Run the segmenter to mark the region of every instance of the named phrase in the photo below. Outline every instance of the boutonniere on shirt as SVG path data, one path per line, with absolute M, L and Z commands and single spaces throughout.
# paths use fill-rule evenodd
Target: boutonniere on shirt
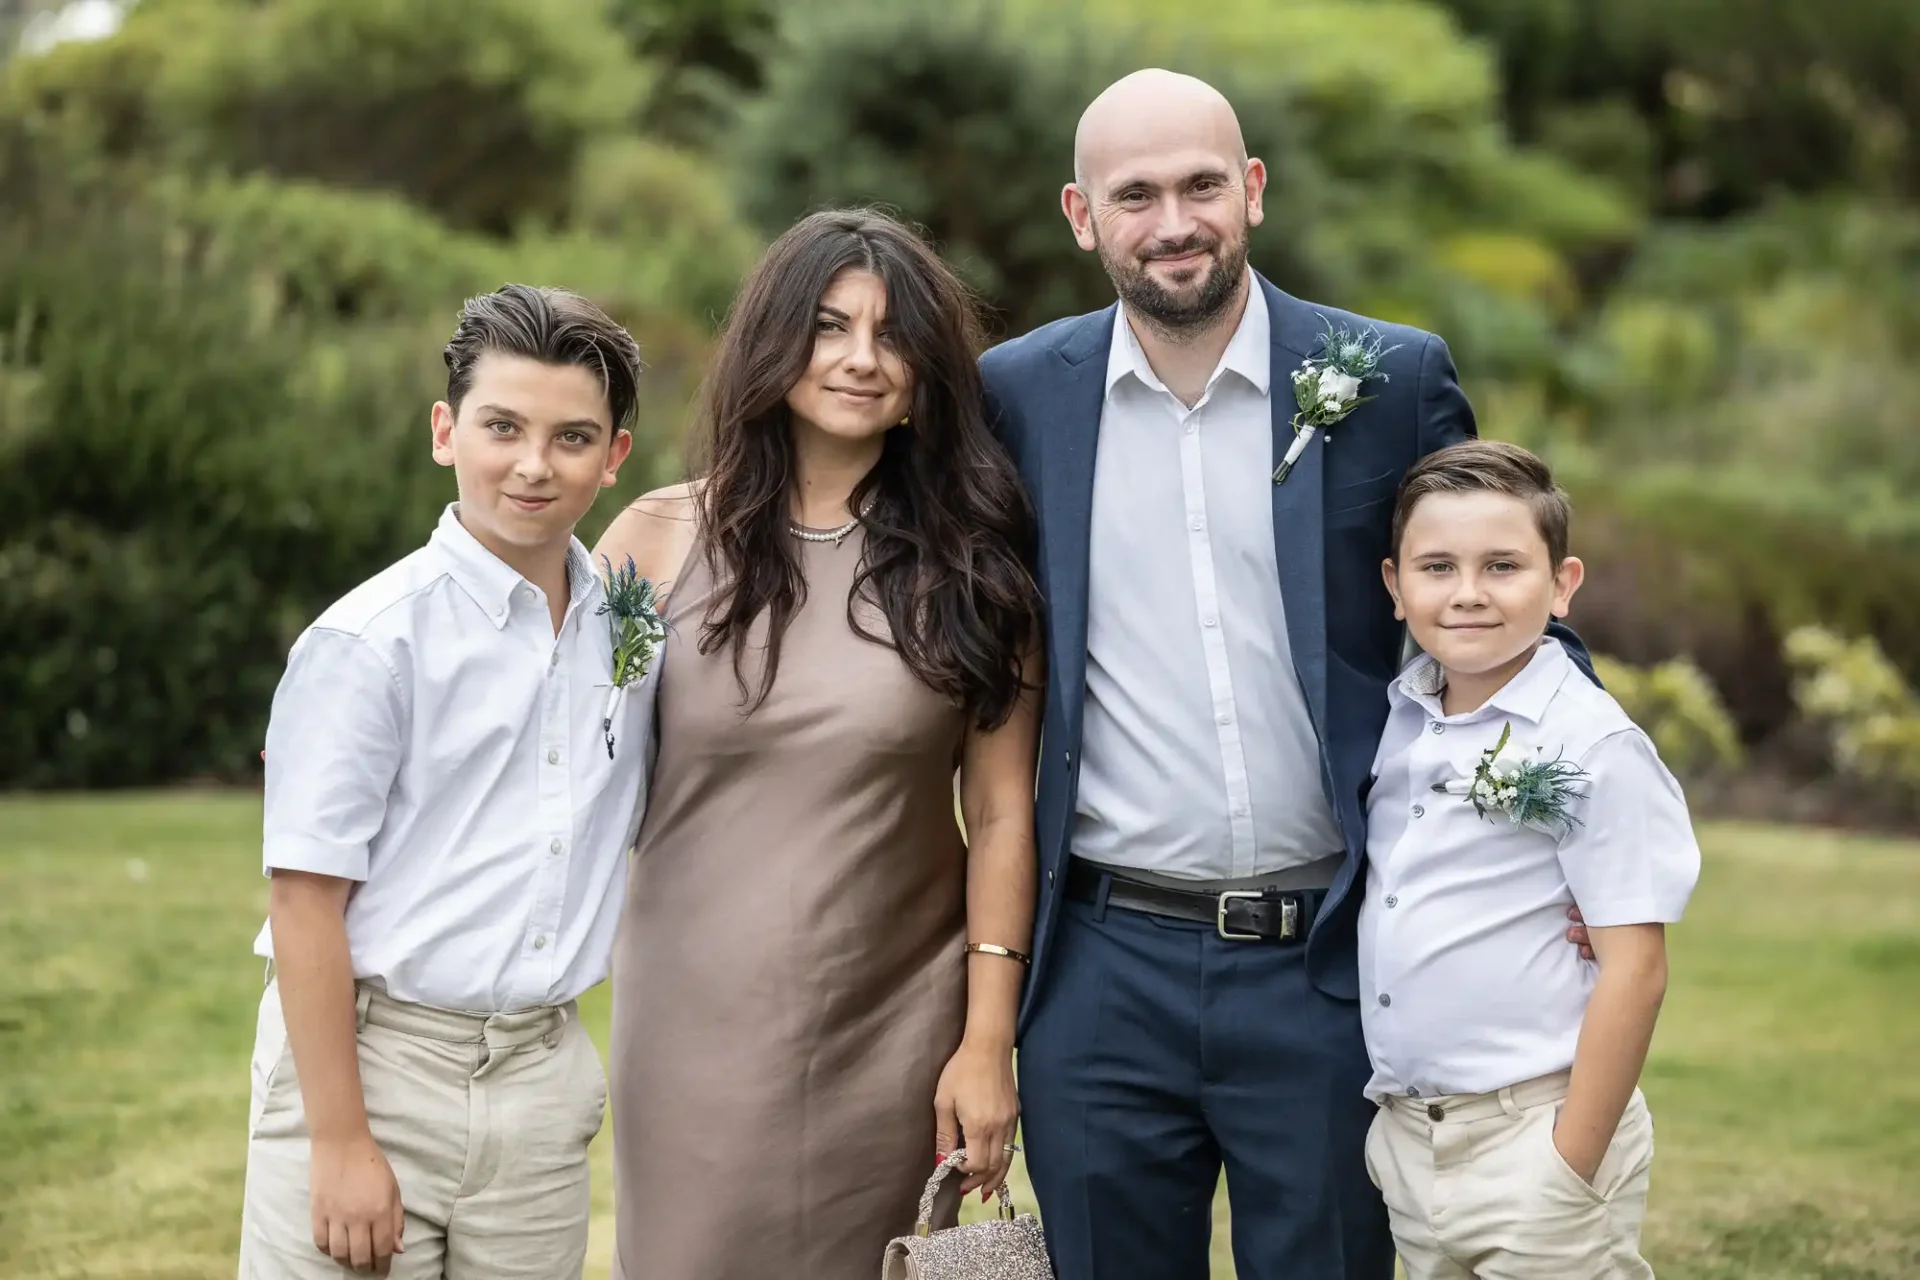
M 1567 834 L 1578 821 L 1569 811 L 1572 801 L 1583 793 L 1576 786 L 1588 775 L 1574 763 L 1560 758 L 1545 760 L 1543 748 L 1513 741 L 1510 721 L 1493 748 L 1483 752 L 1472 776 L 1433 785 L 1434 792 L 1465 796 L 1482 819 L 1493 813 L 1507 816 L 1515 827 L 1530 826 L 1555 836 Z
M 1316 433 L 1331 428 L 1373 397 L 1359 395 L 1363 382 L 1372 377 L 1386 382 L 1389 376 L 1378 371 L 1382 359 L 1397 347 L 1387 347 L 1378 331 L 1370 327 L 1359 333 L 1333 324 L 1322 317 L 1327 328 L 1320 336 L 1320 352 L 1303 363 L 1291 376 L 1297 411 L 1290 422 L 1296 436 L 1272 476 L 1275 485 L 1282 484 Z
M 634 560 L 630 556 L 617 572 L 606 557 L 601 557 L 608 570 L 604 601 L 596 612 L 608 616 L 613 649 L 611 689 L 603 723 L 609 758 L 613 758 L 615 741 L 613 725 L 627 688 L 647 675 L 665 635 L 665 626 L 657 611 L 656 589 L 649 579 L 638 576 Z

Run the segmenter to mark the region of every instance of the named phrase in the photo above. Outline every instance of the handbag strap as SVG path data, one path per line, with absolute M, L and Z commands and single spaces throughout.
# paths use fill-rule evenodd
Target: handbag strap
M 919 1237 L 930 1236 L 934 1203 L 943 1182 L 965 1162 L 968 1154 L 963 1147 L 952 1152 L 941 1161 L 927 1183 L 920 1201 L 915 1231 Z M 998 1200 L 997 1211 L 1001 1218 L 1011 1221 L 1015 1214 L 1008 1186 L 1004 1178 L 995 1191 Z

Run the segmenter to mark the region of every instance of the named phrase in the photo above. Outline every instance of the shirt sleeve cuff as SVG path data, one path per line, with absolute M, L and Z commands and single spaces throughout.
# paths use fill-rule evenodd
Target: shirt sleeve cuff
M 365 844 L 340 844 L 307 836 L 283 834 L 269 837 L 263 845 L 263 871 L 269 875 L 276 870 L 298 871 L 360 881 L 367 879 L 369 856 Z
M 1648 924 L 1673 924 L 1681 920 L 1685 902 L 1662 904 L 1649 899 L 1624 899 L 1617 901 L 1577 901 L 1583 922 L 1588 926 L 1601 928 Z

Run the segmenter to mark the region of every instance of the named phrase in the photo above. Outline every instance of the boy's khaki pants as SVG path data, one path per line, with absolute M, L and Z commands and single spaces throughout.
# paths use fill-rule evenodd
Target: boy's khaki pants
M 396 1176 L 405 1212 L 403 1252 L 392 1257 L 394 1280 L 576 1280 L 582 1272 L 589 1218 L 587 1147 L 602 1123 L 607 1085 L 597 1052 L 571 1005 L 489 1016 L 447 1012 L 404 1003 L 362 984 L 358 994 L 358 1061 L 371 1131 Z M 276 985 L 269 985 L 262 1002 L 256 1042 L 239 1272 L 241 1280 L 336 1280 L 356 1274 L 315 1247 L 310 1219 L 308 1132 Z
M 1553 1144 L 1552 1132 L 1568 1087 L 1564 1071 L 1487 1094 L 1386 1098 L 1371 1127 L 1366 1146 L 1367 1167 L 1388 1206 L 1393 1235 L 1409 1280 L 1639 1280 L 1654 1274 L 1638 1252 L 1653 1152 L 1653 1126 L 1642 1094 L 1636 1089 L 1591 1185 L 1568 1166 Z

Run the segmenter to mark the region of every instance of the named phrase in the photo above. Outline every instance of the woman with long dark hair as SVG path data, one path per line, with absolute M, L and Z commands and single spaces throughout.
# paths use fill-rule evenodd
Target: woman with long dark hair
M 618 1227 L 616 1274 L 636 1280 L 875 1274 L 887 1239 L 911 1231 L 920 1190 L 939 1152 L 966 1145 L 970 1188 L 996 1186 L 1010 1163 L 1017 1112 L 1011 1045 L 1033 914 L 1032 792 L 1037 729 L 1039 596 L 1030 570 L 1033 521 L 1011 463 L 988 429 L 978 368 L 979 328 L 970 295 L 913 233 L 879 214 L 846 210 L 810 216 L 780 238 L 741 289 L 703 392 L 697 480 L 641 499 L 620 515 L 595 551 L 620 565 L 627 556 L 666 593 L 654 771 L 614 962 L 612 1048 Z

